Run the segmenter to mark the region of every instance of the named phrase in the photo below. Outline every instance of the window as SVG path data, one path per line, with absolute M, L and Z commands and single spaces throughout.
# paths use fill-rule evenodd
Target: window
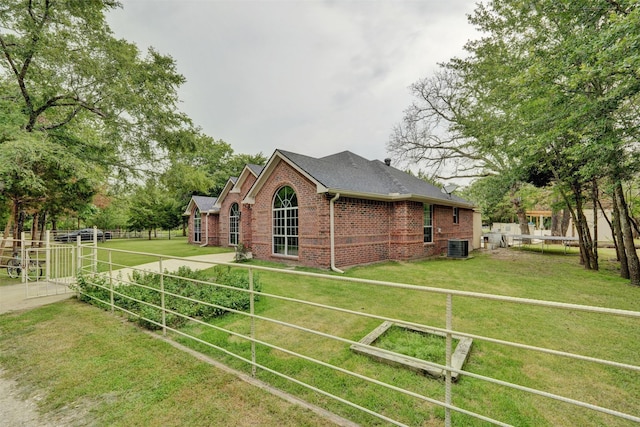
M 424 228 L 423 226 L 424 232 L 424 243 L 433 243 L 433 210 L 432 205 L 424 204 Z
M 459 208 L 457 207 L 453 207 L 453 223 L 455 224 L 459 224 Z
M 193 240 L 198 243 L 201 242 L 201 214 L 198 208 L 197 207 L 194 213 L 193 226 Z
M 239 224 L 240 214 L 239 207 L 237 203 L 233 203 L 230 209 L 229 218 L 229 245 L 237 246 L 239 242 Z
M 296 194 L 291 187 L 286 186 L 279 189 L 274 198 L 273 207 L 273 253 L 289 256 L 298 256 L 298 203 Z

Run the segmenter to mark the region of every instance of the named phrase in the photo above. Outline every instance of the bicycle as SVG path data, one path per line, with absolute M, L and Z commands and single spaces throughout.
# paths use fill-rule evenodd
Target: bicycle
M 14 253 L 12 258 L 8 260 L 7 265 L 7 273 L 9 277 L 13 278 L 17 278 L 21 276 L 24 266 L 22 262 L 21 258 L 18 253 Z M 35 281 L 43 276 L 43 271 L 42 267 L 40 263 L 34 260 L 29 260 L 27 270 L 27 280 L 31 281 Z

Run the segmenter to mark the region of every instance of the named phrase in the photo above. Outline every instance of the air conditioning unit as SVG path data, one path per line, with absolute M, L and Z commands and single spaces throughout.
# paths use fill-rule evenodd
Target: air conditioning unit
M 468 258 L 469 254 L 469 244 L 468 240 L 454 239 L 450 239 L 452 240 L 448 240 L 448 249 L 447 256 L 451 258 Z

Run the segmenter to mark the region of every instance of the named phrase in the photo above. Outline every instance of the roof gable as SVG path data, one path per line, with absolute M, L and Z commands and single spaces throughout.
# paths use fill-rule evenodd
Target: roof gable
M 258 177 L 264 168 L 263 166 L 251 164 L 247 164 L 244 168 L 242 172 L 230 192 L 235 193 L 240 193 L 242 187 L 246 181 L 250 176 Z
M 219 210 L 222 205 L 222 203 L 227 195 L 232 189 L 236 183 L 238 179 L 237 177 L 230 177 L 227 181 L 222 191 L 218 197 L 215 206 Z
M 184 216 L 188 216 L 197 208 L 201 212 L 208 212 L 215 211 L 215 204 L 218 199 L 214 197 L 202 196 L 192 196 L 190 201 L 185 210 L 183 214 Z

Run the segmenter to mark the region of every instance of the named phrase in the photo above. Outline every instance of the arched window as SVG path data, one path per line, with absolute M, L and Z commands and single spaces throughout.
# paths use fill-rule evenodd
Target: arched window
M 296 194 L 291 187 L 286 186 L 279 189 L 274 198 L 273 205 L 273 253 L 291 256 L 298 256 L 298 203 Z
M 232 245 L 237 246 L 239 242 L 239 224 L 240 214 L 239 207 L 237 203 L 233 203 L 231 206 L 229 216 L 229 244 Z
M 197 207 L 194 212 L 193 225 L 193 241 L 197 243 L 201 242 L 201 215 L 200 211 Z

